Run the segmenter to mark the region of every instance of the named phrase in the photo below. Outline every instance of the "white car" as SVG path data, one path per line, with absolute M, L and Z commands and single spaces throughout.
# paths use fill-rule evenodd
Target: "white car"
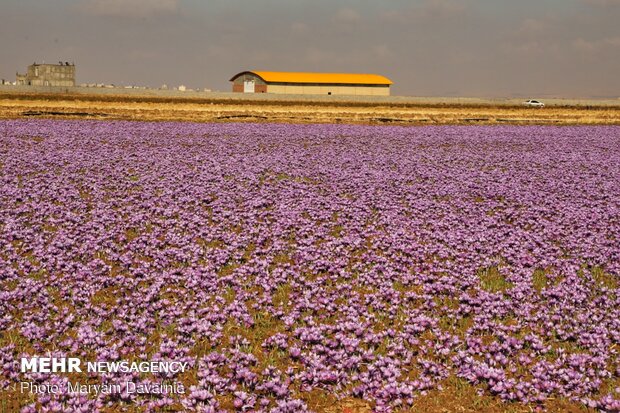
M 541 108 L 545 106 L 545 104 L 539 101 L 530 99 L 524 102 L 524 105 L 530 107 L 536 107 Z

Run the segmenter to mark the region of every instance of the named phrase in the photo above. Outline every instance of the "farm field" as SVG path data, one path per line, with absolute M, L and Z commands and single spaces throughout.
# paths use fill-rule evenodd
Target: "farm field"
M 167 122 L 167 109 L 138 109 L 148 103 L 102 106 L 95 101 L 88 113 L 106 109 L 162 121 L 0 119 L 0 411 L 47 412 L 249 411 L 278 413 L 317 412 L 342 413 L 443 411 L 484 412 L 618 412 L 620 406 L 620 126 L 437 126 L 419 127 L 311 124 L 237 123 Z M 142 360 L 180 360 L 190 366 L 184 373 L 41 374 L 20 372 L 19 358 L 45 354 L 93 361 Z M 64 387 L 67 382 L 114 385 L 129 382 L 145 385 L 182 383 L 185 394 L 81 394 L 66 392 L 51 396 L 19 392 L 19 381 Z M 23 100 L 15 113 L 42 107 Z M 189 108 L 187 119 L 203 120 L 195 110 Z M 12 103 L 2 102 L 3 118 L 7 116 Z M 91 103 L 78 101 L 75 113 Z
M 32 118 L 167 121 L 217 122 L 304 123 L 326 123 L 404 125 L 437 125 L 452 124 L 475 125 L 568 125 L 587 124 L 620 125 L 620 101 L 615 105 L 587 101 L 564 105 L 559 101 L 542 109 L 521 107 L 518 102 L 496 103 L 489 101 L 464 100 L 448 98 L 406 101 L 395 98 L 389 101 L 346 100 L 342 97 L 329 101 L 323 96 L 304 98 L 267 96 L 264 101 L 254 97 L 224 95 L 217 98 L 191 98 L 115 95 L 15 94 L 0 94 L 0 119 L 23 119 Z

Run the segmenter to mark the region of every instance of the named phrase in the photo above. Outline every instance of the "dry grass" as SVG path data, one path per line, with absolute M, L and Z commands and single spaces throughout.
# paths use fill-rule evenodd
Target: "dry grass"
M 551 106 L 541 109 L 489 104 L 425 103 L 407 103 L 324 101 L 310 102 L 279 100 L 258 101 L 222 99 L 218 100 L 117 96 L 71 95 L 0 95 L 0 118 L 109 119 L 159 121 L 234 122 L 329 123 L 420 125 L 437 124 L 537 124 L 563 125 L 586 124 L 620 124 L 620 106 Z
M 485 290 L 492 293 L 503 292 L 511 288 L 512 284 L 508 282 L 505 278 L 500 272 L 498 267 L 494 266 L 482 269 L 477 273 L 481 281 L 481 287 Z

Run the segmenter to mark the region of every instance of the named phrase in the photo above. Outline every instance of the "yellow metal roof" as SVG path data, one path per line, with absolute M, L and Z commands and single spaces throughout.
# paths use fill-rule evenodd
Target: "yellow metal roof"
M 260 71 L 247 71 L 238 74 L 231 79 L 232 80 L 245 73 L 252 73 L 262 78 L 265 82 L 292 83 L 307 83 L 330 84 L 355 84 L 390 85 L 394 82 L 383 76 L 375 74 L 359 74 L 337 73 L 320 73 L 298 72 L 282 72 Z

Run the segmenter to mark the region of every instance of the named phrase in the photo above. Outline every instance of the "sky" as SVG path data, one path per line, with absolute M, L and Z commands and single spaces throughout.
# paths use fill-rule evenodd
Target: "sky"
M 226 91 L 231 89 L 229 79 L 237 73 L 247 70 L 379 73 L 394 81 L 392 94 L 414 96 L 619 98 L 620 89 L 620 0 L 307 0 L 2 0 L 0 7 L 0 78 L 15 80 L 15 71 L 25 72 L 27 65 L 37 62 L 75 61 L 78 83 L 100 83 L 157 87 L 163 84 Z

